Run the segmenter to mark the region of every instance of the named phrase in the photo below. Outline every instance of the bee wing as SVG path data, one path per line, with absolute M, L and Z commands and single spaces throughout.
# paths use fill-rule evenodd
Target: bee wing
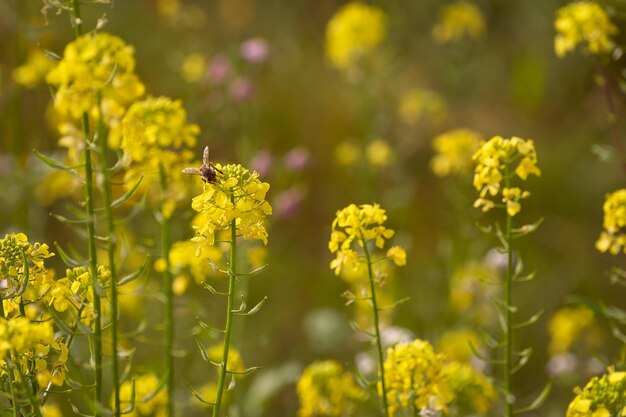
M 184 168 L 182 171 L 182 173 L 192 175 L 202 175 L 202 174 L 199 169 L 195 168 Z
M 209 148 L 210 147 L 206 146 L 203 153 L 203 165 L 207 165 L 208 166 L 210 162 L 209 155 Z

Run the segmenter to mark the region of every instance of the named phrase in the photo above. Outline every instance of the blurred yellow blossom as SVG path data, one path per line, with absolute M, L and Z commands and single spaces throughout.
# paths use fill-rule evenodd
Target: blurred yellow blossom
M 454 273 L 451 278 L 449 286 L 450 290 L 450 305 L 454 311 L 470 319 L 477 324 L 484 325 L 490 324 L 494 319 L 492 312 L 492 297 L 497 296 L 500 288 L 499 284 L 499 275 L 496 269 L 484 263 L 473 261 L 459 267 Z
M 47 74 L 55 65 L 55 61 L 49 57 L 40 49 L 34 49 L 29 51 L 27 61 L 13 70 L 13 80 L 18 84 L 28 88 L 32 88 L 45 81 Z
M 151 373 L 145 374 L 134 377 L 135 389 L 135 407 L 133 411 L 124 415 L 130 417 L 142 417 L 146 416 L 161 417 L 167 417 L 167 392 L 163 389 L 159 389 L 161 383 L 157 376 Z M 128 407 L 131 403 L 132 385 L 132 380 L 127 379 L 120 386 L 120 399 L 124 409 Z M 114 399 L 112 396 L 110 404 L 114 404 Z
M 236 373 L 243 373 L 246 369 L 245 367 L 239 351 L 231 346 L 229 349 L 228 358 L 228 371 Z M 222 360 L 223 350 L 223 346 L 220 344 L 211 347 L 207 349 L 207 354 L 210 360 L 219 364 Z
M 353 1 L 341 7 L 327 24 L 326 33 L 326 54 L 331 63 L 340 70 L 349 70 L 357 67 L 361 60 L 372 53 L 385 38 L 386 34 L 386 16 L 382 10 L 358 1 Z
M 497 392 L 492 382 L 484 375 L 476 370 L 468 363 L 463 363 L 452 361 L 447 363 L 443 367 L 443 373 L 454 398 L 454 407 L 461 412 L 457 415 L 476 415 L 484 416 L 488 414 L 497 399 Z
M 587 344 L 598 345 L 603 343 L 594 319 L 594 314 L 592 310 L 584 306 L 575 306 L 573 307 L 564 307 L 556 311 L 549 321 L 548 328 L 550 336 L 550 342 L 548 348 L 550 355 L 555 355 L 567 352 L 571 347 L 573 343 L 581 338 L 588 342 Z
M 170 266 L 177 289 L 175 293 L 179 295 L 185 292 L 189 282 L 193 280 L 199 285 L 212 275 L 213 269 L 210 262 L 219 265 L 222 258 L 222 252 L 218 247 L 210 246 L 200 253 L 197 252 L 198 246 L 193 242 L 188 240 L 186 241 L 179 241 L 172 244 L 169 252 Z M 166 267 L 165 259 L 159 258 L 155 263 L 155 271 L 159 272 L 163 272 Z
M 361 156 L 361 150 L 357 145 L 350 141 L 346 140 L 346 141 L 341 142 L 335 147 L 334 152 L 335 159 L 338 164 L 342 166 L 349 166 L 354 164 L 358 161 Z
M 207 64 L 206 59 L 202 54 L 196 53 L 192 53 L 187 55 L 186 55 L 183 61 L 181 69 L 181 73 L 183 80 L 189 83 L 195 83 L 201 80 L 205 73 L 207 68 Z
M 258 268 L 264 265 L 267 257 L 267 248 L 260 246 L 257 246 L 246 249 L 246 258 L 251 268 Z
M 469 328 L 461 328 L 444 332 L 439 338 L 438 351 L 445 355 L 448 359 L 464 363 L 469 362 L 474 355 L 471 346 L 480 351 L 483 346 L 482 340 L 477 332 Z
M 418 88 L 412 88 L 405 92 L 400 98 L 398 109 L 399 115 L 403 122 L 409 125 L 414 125 L 421 120 L 426 119 L 435 122 L 439 122 L 445 118 L 447 111 L 447 107 L 445 101 L 438 93 L 431 91 Z
M 232 221 L 235 221 L 237 235 L 249 239 L 261 240 L 266 245 L 268 236 L 265 226 L 265 218 L 272 214 L 272 208 L 266 200 L 266 194 L 271 186 L 267 183 L 262 182 L 256 172 L 252 172 L 240 165 L 231 165 L 222 166 L 216 163 L 216 184 L 205 184 L 203 193 L 193 198 L 192 203 L 192 208 L 201 214 L 206 223 L 201 226 L 194 226 L 197 235 L 192 240 L 198 243 L 201 248 L 215 245 L 215 234 L 223 230 L 230 230 Z
M 181 7 L 180 0 L 157 0 L 157 10 L 160 15 L 167 17 L 171 17 L 175 15 L 180 11 Z
M 47 404 L 43 406 L 42 411 L 43 417 L 63 417 L 62 412 L 56 404 Z
M 454 129 L 441 134 L 434 138 L 432 144 L 435 154 L 430 163 L 431 168 L 435 175 L 442 177 L 450 175 L 458 175 L 470 172 L 473 165 L 472 157 L 480 146 L 482 139 L 481 134 L 469 129 Z
M 367 148 L 366 155 L 368 160 L 372 165 L 380 168 L 388 166 L 392 162 L 393 156 L 393 152 L 387 141 L 380 139 L 375 139 L 369 144 Z
M 77 119 L 85 112 L 97 112 L 97 97 L 99 93 L 102 97 L 103 105 L 108 101 L 113 101 L 122 106 L 126 106 L 144 93 L 145 88 L 134 73 L 135 64 L 133 47 L 126 45 L 123 40 L 115 36 L 102 32 L 86 34 L 69 43 L 65 48 L 62 59 L 47 75 L 46 80 L 56 88 L 55 99 L 55 107 L 61 114 L 70 116 Z
M 626 372 L 616 372 L 613 368 L 609 368 L 608 373 L 601 376 L 592 378 L 586 386 L 582 389 L 578 388 L 574 391 L 577 395 L 569 405 L 567 410 L 566 417 L 599 417 L 624 416 L 626 411 Z
M 447 413 L 448 406 L 454 399 L 453 394 L 443 370 L 444 358 L 442 354 L 437 354 L 431 345 L 426 340 L 416 339 L 410 342 L 398 344 L 388 349 L 384 364 L 386 388 L 390 414 L 394 415 L 398 410 L 410 409 L 414 406 L 418 410 L 428 410 L 441 413 Z M 380 393 L 382 386 L 379 380 L 378 387 Z
M 344 371 L 340 363 L 330 360 L 313 362 L 304 371 L 297 384 L 297 389 L 300 405 L 298 412 L 298 417 L 338 417 L 354 415 L 359 404 L 367 400 L 367 394 L 357 385 L 353 375 Z
M 598 250 L 602 252 L 608 252 L 615 255 L 623 251 L 626 253 L 626 235 L 623 230 L 626 225 L 626 189 L 621 189 L 607 195 L 603 206 L 604 214 L 604 219 L 603 223 L 604 229 L 601 233 L 595 245 Z
M 508 185 L 515 175 L 522 180 L 526 180 L 529 174 L 539 176 L 541 172 L 537 165 L 537 157 L 533 140 L 526 140 L 516 137 L 505 139 L 499 136 L 495 136 L 487 142 L 483 142 L 479 150 L 474 154 L 473 158 L 476 164 L 473 185 L 479 192 L 479 198 L 474 202 L 474 207 L 482 207 L 483 212 L 494 208 L 497 202 L 490 199 L 501 193 L 501 202 L 505 204 L 509 216 L 515 216 L 521 209 L 520 200 L 528 197 L 530 193 L 517 187 L 510 188 Z
M 557 34 L 554 41 L 554 46 L 556 55 L 561 58 L 574 49 L 580 43 L 586 43 L 587 51 L 593 54 L 603 54 L 610 53 L 615 46 L 611 36 L 617 34 L 618 30 L 616 26 L 612 24 L 606 12 L 598 3 L 591 1 L 576 1 L 560 8 L 557 12 L 557 14 L 554 24 Z
M 464 0 L 460 0 L 441 7 L 438 20 L 432 31 L 432 35 L 435 41 L 442 44 L 458 41 L 466 37 L 474 38 L 478 38 L 484 35 L 486 28 L 485 22 L 482 14 L 480 10 L 474 3 Z

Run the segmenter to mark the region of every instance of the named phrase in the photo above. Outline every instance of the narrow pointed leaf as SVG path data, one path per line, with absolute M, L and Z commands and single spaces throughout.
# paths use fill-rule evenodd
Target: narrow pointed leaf
M 65 251 L 60 245 L 59 243 L 55 241 L 54 244 L 58 254 L 66 266 L 73 267 L 71 268 L 80 266 L 84 264 L 83 262 L 80 262 L 73 258 L 68 254 Z
M 129 190 L 120 197 L 111 203 L 111 208 L 116 208 L 120 206 L 130 199 L 133 195 L 141 183 L 143 179 L 143 176 L 138 179 L 138 181 Z
M 517 324 L 512 325 L 512 329 L 514 330 L 518 330 L 531 325 L 535 323 L 542 316 L 545 310 L 541 310 L 535 314 L 525 321 Z
M 215 406 L 215 403 L 204 400 L 200 394 L 189 384 L 187 384 L 187 387 L 195 398 L 201 402 L 208 405 L 213 406 Z
M 194 339 L 200 351 L 202 357 L 204 361 L 209 362 L 210 362 L 210 359 L 208 355 L 207 350 L 203 344 L 200 340 L 196 335 L 194 335 Z
M 133 412 L 135 408 L 136 397 L 135 384 L 135 380 L 133 377 L 131 384 L 131 395 L 130 402 L 129 406 L 125 409 L 121 411 L 121 414 L 128 414 L 133 413 Z
M 247 312 L 232 312 L 235 314 L 241 316 L 249 316 L 254 314 L 258 312 L 268 299 L 267 295 L 264 298 L 251 309 Z M 242 306 L 243 309 L 246 306 Z
M 196 321 L 197 319 L 198 323 L 203 329 L 215 332 L 221 333 L 225 333 L 225 330 L 221 330 L 210 326 L 199 318 L 200 317 L 196 316 Z
M 55 169 L 66 171 L 71 173 L 75 175 L 77 174 L 73 167 L 69 167 L 56 160 L 45 155 L 36 150 L 33 150 L 36 156 L 45 164 Z
M 146 256 L 142 265 L 139 269 L 133 272 L 119 280 L 117 284 L 118 286 L 122 286 L 131 282 L 143 275 L 143 274 L 147 269 L 147 267 L 149 263 L 149 256 Z
M 528 406 L 523 408 L 515 409 L 513 411 L 514 414 L 520 414 L 536 410 L 544 403 L 551 390 L 552 386 L 552 381 L 548 381 L 548 382 L 542 391 L 534 401 Z

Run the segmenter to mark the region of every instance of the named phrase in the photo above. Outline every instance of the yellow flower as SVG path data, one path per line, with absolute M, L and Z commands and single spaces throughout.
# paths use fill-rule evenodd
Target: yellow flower
M 460 328 L 462 329 L 451 330 L 444 332 L 439 339 L 439 351 L 449 359 L 464 363 L 468 363 L 473 356 L 472 346 L 480 351 L 483 346 L 483 344 L 479 334 L 474 330 L 467 328 Z
M 557 32 L 554 43 L 556 55 L 561 58 L 574 49 L 580 43 L 586 43 L 587 51 L 593 54 L 606 54 L 611 52 L 615 46 L 611 36 L 617 34 L 618 30 L 616 26 L 612 24 L 605 10 L 598 3 L 591 1 L 577 1 L 562 7 L 558 10 L 554 25 Z
M 622 250 L 626 251 L 626 234 L 622 231 L 626 224 L 626 189 L 620 189 L 606 196 L 605 202 L 603 206 L 604 214 L 604 220 L 603 224 L 604 228 L 595 246 L 601 252 L 609 252 L 614 255 L 618 254 Z
M 575 341 L 581 339 L 585 340 L 587 344 L 598 345 L 602 343 L 601 338 L 598 334 L 598 329 L 595 324 L 593 311 L 586 307 L 582 306 L 576 306 L 574 307 L 565 307 L 558 310 L 551 318 L 549 322 L 548 328 L 550 336 L 550 341 L 548 349 L 551 355 L 556 355 L 567 352 Z
M 443 365 L 443 373 L 453 395 L 455 399 L 455 406 L 465 412 L 459 415 L 487 415 L 491 409 L 497 397 L 496 389 L 491 381 L 484 375 L 475 370 L 469 363 L 461 363 L 452 361 Z
M 157 390 L 160 386 L 160 381 L 153 373 L 146 374 L 134 377 L 135 383 L 135 409 L 130 413 L 125 415 L 129 417 L 141 417 L 145 416 L 166 417 L 167 394 L 164 389 Z M 120 397 L 123 409 L 128 407 L 131 402 L 132 380 L 125 380 L 120 387 Z M 110 404 L 114 405 L 114 399 L 112 396 Z
M 18 84 L 28 88 L 33 88 L 44 81 L 49 71 L 55 66 L 55 62 L 40 49 L 34 49 L 29 52 L 27 61 L 13 71 L 13 80 Z
M 601 376 L 592 378 L 587 385 L 583 389 L 577 388 L 575 391 L 577 395 L 572 401 L 568 407 L 566 417 L 599 417 L 620 416 L 624 416 L 624 406 L 626 399 L 626 380 L 624 372 L 616 372 L 612 367 L 608 369 L 608 373 Z
M 406 260 L 407 256 L 405 251 L 402 247 L 396 246 L 392 246 L 387 252 L 387 258 L 391 260 L 398 266 L 402 266 L 406 265 Z
M 437 136 L 433 141 L 432 146 L 436 154 L 431 161 L 430 165 L 433 172 L 440 177 L 462 174 L 469 172 L 472 166 L 472 156 L 480 146 L 481 142 L 481 135 L 469 129 L 455 129 Z
M 479 198 L 474 202 L 474 207 L 483 207 L 483 211 L 487 211 L 496 206 L 492 199 L 501 193 L 503 202 L 507 209 L 507 214 L 512 217 L 521 210 L 520 200 L 529 196 L 528 192 L 516 187 L 509 187 L 508 183 L 513 179 L 514 175 L 525 181 L 530 174 L 539 176 L 541 173 L 537 165 L 537 157 L 533 141 L 514 137 L 507 139 L 497 136 L 487 142 L 483 142 L 479 150 L 474 154 L 473 158 L 476 164 L 474 179 L 474 186 L 479 192 Z
M 42 410 L 43 412 L 43 417 L 63 417 L 62 412 L 56 404 L 49 404 L 49 403 L 44 406 Z
M 412 126 L 424 119 L 429 119 L 430 121 L 439 122 L 445 118 L 447 111 L 447 107 L 443 98 L 437 92 L 416 88 L 411 88 L 400 97 L 400 101 L 398 107 L 398 113 L 403 122 Z
M 167 17 L 171 17 L 175 15 L 179 12 L 181 7 L 180 0 L 157 0 L 157 10 L 160 15 Z
M 204 223 L 194 227 L 197 235 L 192 240 L 198 243 L 201 251 L 204 247 L 215 245 L 215 234 L 224 230 L 230 230 L 232 220 L 236 224 L 236 234 L 247 239 L 261 240 L 266 245 L 268 234 L 265 227 L 265 218 L 272 214 L 272 208 L 265 198 L 270 187 L 269 183 L 261 182 L 257 172 L 252 173 L 240 165 L 229 165 L 223 166 L 216 164 L 217 176 L 215 184 L 205 184 L 203 193 L 193 198 L 191 207 L 202 215 Z
M 368 146 L 366 154 L 369 161 L 373 166 L 380 167 L 384 167 L 388 166 L 391 162 L 393 158 L 393 152 L 390 146 L 385 140 L 381 139 L 375 139 Z
M 298 411 L 298 417 L 340 417 L 354 414 L 359 404 L 367 399 L 367 395 L 356 383 L 354 378 L 350 373 L 344 372 L 341 365 L 337 362 L 330 360 L 313 362 L 304 371 L 297 384 L 297 391 L 300 403 L 300 407 Z
M 337 163 L 342 166 L 349 166 L 354 164 L 360 159 L 361 153 L 359 147 L 355 144 L 349 141 L 343 141 L 336 146 L 334 150 L 334 155 Z
M 331 63 L 340 70 L 349 70 L 357 67 L 361 60 L 370 55 L 385 38 L 386 34 L 386 16 L 380 8 L 369 6 L 360 2 L 351 2 L 341 7 L 328 23 L 326 30 L 326 54 Z
M 402 409 L 408 410 L 414 405 L 418 410 L 427 409 L 437 412 L 447 413 L 448 405 L 454 400 L 453 393 L 443 369 L 444 361 L 443 355 L 436 353 L 430 343 L 420 339 L 416 339 L 410 342 L 398 344 L 388 349 L 386 359 L 384 363 L 385 381 L 389 410 L 392 415 Z M 383 388 L 379 381 L 378 385 L 379 393 Z
M 239 351 L 231 346 L 229 350 L 228 359 L 228 371 L 235 373 L 243 373 L 246 369 L 245 367 Z M 223 354 L 223 347 L 220 343 L 219 345 L 215 345 L 207 349 L 207 354 L 210 360 L 219 364 L 222 360 Z
M 478 38 L 484 35 L 485 29 L 485 24 L 483 16 L 479 8 L 470 1 L 460 0 L 455 2 L 441 7 L 438 21 L 432 31 L 432 35 L 436 42 L 443 44 L 458 41 L 465 37 Z
M 365 261 L 353 248 L 353 243 L 361 247 L 369 242 L 374 242 L 376 248 L 383 249 L 385 242 L 394 235 L 394 231 L 383 226 L 388 217 L 383 209 L 377 204 L 372 205 L 368 204 L 359 205 L 352 204 L 341 210 L 337 211 L 335 219 L 332 224 L 331 236 L 328 246 L 331 253 L 336 253 L 335 259 L 331 262 L 330 266 L 338 276 L 343 266 L 348 266 L 354 269 L 361 263 Z M 391 252 L 390 258 L 399 265 L 403 260 L 403 250 L 399 247 L 395 247 Z
M 195 83 L 201 80 L 205 73 L 207 65 L 206 60 L 204 56 L 198 53 L 191 53 L 185 57 L 182 65 L 181 72 L 182 77 L 186 82 L 191 83 Z
M 63 115 L 70 116 L 77 119 L 85 112 L 97 112 L 97 95 L 101 93 L 103 102 L 112 101 L 124 107 L 142 95 L 145 89 L 143 85 L 134 73 L 135 64 L 133 47 L 127 45 L 120 38 L 103 32 L 84 35 L 67 45 L 64 51 L 63 58 L 47 75 L 46 80 L 56 88 L 55 99 L 55 108 Z

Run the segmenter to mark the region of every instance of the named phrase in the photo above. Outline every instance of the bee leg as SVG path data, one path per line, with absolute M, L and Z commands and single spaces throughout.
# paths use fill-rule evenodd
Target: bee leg
M 211 167 L 220 173 L 223 174 L 223 172 L 219 169 L 212 163 L 211 164 L 210 163 Z

